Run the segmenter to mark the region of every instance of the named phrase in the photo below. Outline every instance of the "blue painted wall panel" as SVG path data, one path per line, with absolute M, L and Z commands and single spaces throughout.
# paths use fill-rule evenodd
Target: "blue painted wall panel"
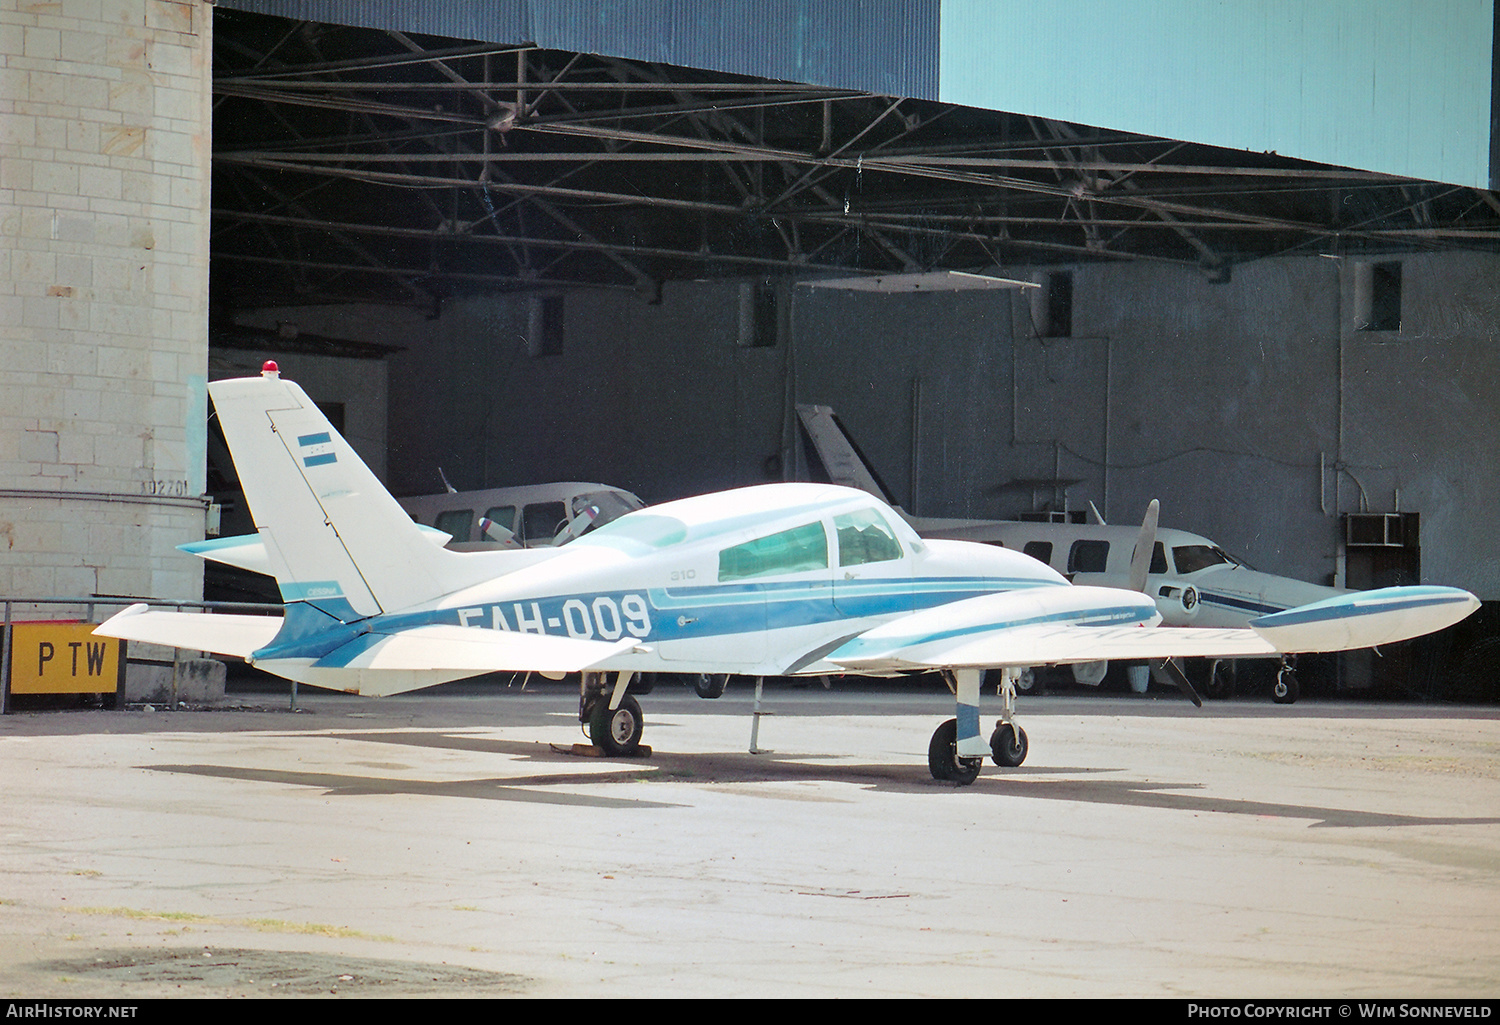
M 502 0 L 439 2 L 432 0 L 218 0 L 221 6 L 298 19 L 505 43 L 535 42 L 539 46 L 796 82 L 851 88 L 898 96 L 936 98 L 938 81 L 938 19 L 941 0 L 658 0 Z
M 1490 184 L 1492 56 L 1495 17 L 1493 0 L 1243 0 L 1215 3 L 1187 0 L 943 0 L 941 98 L 946 101 L 1252 151 L 1271 151 L 1303 159 L 1484 188 Z

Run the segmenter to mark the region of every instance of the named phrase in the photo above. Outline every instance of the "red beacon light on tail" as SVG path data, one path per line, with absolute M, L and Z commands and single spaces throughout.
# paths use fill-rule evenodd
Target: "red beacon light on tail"
M 279 368 L 277 362 L 273 360 L 266 360 L 263 364 L 261 373 L 263 377 L 273 379 L 279 379 Z

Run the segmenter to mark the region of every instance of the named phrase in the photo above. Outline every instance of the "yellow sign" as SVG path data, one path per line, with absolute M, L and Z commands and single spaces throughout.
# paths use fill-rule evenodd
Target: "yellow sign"
M 12 694 L 63 693 L 111 693 L 117 690 L 124 664 L 124 642 L 116 639 L 97 637 L 92 634 L 95 624 L 81 623 L 34 622 L 12 624 L 10 690 Z

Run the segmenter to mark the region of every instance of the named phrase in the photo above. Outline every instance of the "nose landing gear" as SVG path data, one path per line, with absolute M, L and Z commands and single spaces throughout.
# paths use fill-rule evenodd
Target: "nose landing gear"
M 1276 682 L 1273 687 L 1273 699 L 1275 703 L 1287 704 L 1294 703 L 1300 695 L 1300 686 L 1293 663 L 1289 660 L 1284 659 L 1282 665 L 1278 671 Z

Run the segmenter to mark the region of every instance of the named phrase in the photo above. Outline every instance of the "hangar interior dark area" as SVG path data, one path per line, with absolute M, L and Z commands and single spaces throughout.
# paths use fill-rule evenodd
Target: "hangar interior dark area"
M 1497 432 L 1495 403 L 1480 382 L 1492 363 L 1500 202 L 1492 191 L 915 98 L 539 47 L 525 41 L 488 42 L 274 17 L 241 2 L 215 9 L 210 366 L 244 370 L 263 352 L 390 368 L 346 404 L 382 422 L 368 437 L 396 494 L 432 491 L 443 468 L 461 489 L 566 477 L 616 482 L 653 500 L 789 475 L 796 457 L 787 420 L 794 401 L 837 402 L 910 511 L 989 517 L 1099 503 L 1114 523 L 1162 493 L 1181 525 L 1223 536 L 1267 568 L 1323 583 L 1346 579 L 1345 514 L 1420 512 L 1430 545 L 1379 555 L 1386 579 L 1442 578 L 1486 530 L 1468 503 L 1496 473 L 1492 458 L 1456 492 L 1413 480 L 1415 463 L 1472 468 Z M 1500 630 L 1491 607 L 1459 637 L 1442 637 L 1403 655 L 1392 694 L 1439 697 L 1438 677 L 1468 653 L 1451 696 L 1494 696 L 1500 645 L 1476 644 Z M 1467 441 L 1433 461 L 1429 447 L 1448 443 L 1441 420 L 1402 424 L 1400 404 L 1415 396 L 1422 409 L 1481 406 Z M 1387 344 L 1411 337 L 1452 344 L 1437 359 Z M 807 287 L 859 276 L 864 290 Z M 1465 583 L 1489 600 L 1491 570 Z
M 1486 191 L 923 100 L 744 77 L 604 56 L 281 19 L 220 6 L 216 13 L 214 67 L 214 302 L 220 316 L 236 307 L 362 301 L 431 306 L 461 294 L 567 286 L 625 287 L 655 298 L 663 281 L 815 273 L 907 273 L 1101 261 L 1145 261 L 1198 267 L 1209 280 L 1228 279 L 1237 263 L 1276 256 L 1336 253 L 1342 256 L 1500 246 L 1500 204 Z

